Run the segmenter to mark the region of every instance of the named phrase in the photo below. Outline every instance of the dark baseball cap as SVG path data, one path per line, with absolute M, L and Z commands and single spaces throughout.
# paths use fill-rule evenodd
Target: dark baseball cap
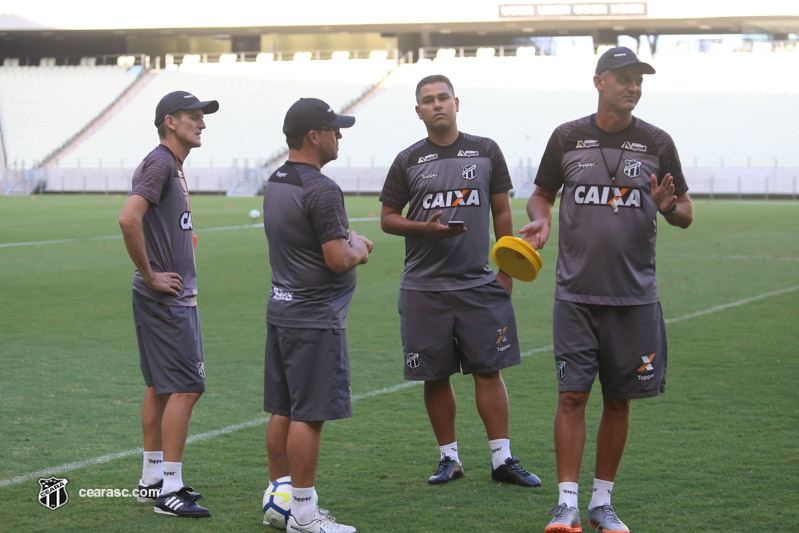
M 639 65 L 644 74 L 655 74 L 655 69 L 650 65 L 644 62 L 641 62 L 633 51 L 626 47 L 614 47 L 604 52 L 598 61 L 595 73 L 600 74 L 608 69 L 615 69 L 624 67 L 630 65 Z
M 214 113 L 219 109 L 219 105 L 216 100 L 206 101 L 200 101 L 197 97 L 186 91 L 175 91 L 167 94 L 160 100 L 156 108 L 155 119 L 155 126 L 157 127 L 164 121 L 166 116 L 181 110 L 190 110 L 201 109 L 206 114 Z
M 330 106 L 322 100 L 314 98 L 301 98 L 290 107 L 285 116 L 283 130 L 285 135 L 303 135 L 310 131 L 325 127 L 348 128 L 354 125 L 356 117 L 336 114 Z

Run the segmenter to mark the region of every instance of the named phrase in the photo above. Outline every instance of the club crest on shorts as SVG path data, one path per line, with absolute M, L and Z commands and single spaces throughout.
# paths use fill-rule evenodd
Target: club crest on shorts
M 461 164 L 462 170 L 462 177 L 467 180 L 472 180 L 476 178 L 476 172 L 477 164 Z
M 69 481 L 65 478 L 61 478 L 51 477 L 49 478 L 39 478 L 38 482 L 40 486 L 40 490 L 38 494 L 38 499 L 39 503 L 53 511 L 65 505 L 69 500 L 68 494 L 66 490 L 66 486 Z
M 556 362 L 557 370 L 557 376 L 559 380 L 561 380 L 565 379 L 566 373 L 566 362 L 564 361 L 558 361 Z
M 199 361 L 195 363 L 199 376 L 205 380 L 206 376 L 204 368 L 204 363 L 203 361 Z
M 420 360 L 421 356 L 419 353 L 411 352 L 405 352 L 405 362 L 408 368 L 415 369 L 420 366 Z
M 625 159 L 623 172 L 630 178 L 636 178 L 640 176 L 641 172 L 641 168 L 642 162 L 634 159 Z

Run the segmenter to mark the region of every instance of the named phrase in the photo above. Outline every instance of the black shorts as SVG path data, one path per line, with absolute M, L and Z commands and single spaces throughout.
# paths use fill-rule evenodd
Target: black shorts
M 134 290 L 132 298 L 134 319 L 140 355 L 140 367 L 147 387 L 155 387 L 158 394 L 175 393 L 196 393 L 205 391 L 205 374 L 203 344 L 197 306 L 169 306 L 147 298 Z
M 307 422 L 348 418 L 352 416 L 351 401 L 350 370 L 347 346 L 346 329 L 314 329 L 288 328 L 267 324 L 267 331 L 264 372 L 264 410 L 270 413 L 289 417 L 293 420 Z
M 485 374 L 521 363 L 521 358 L 514 312 L 510 296 L 497 280 L 469 289 L 436 292 L 432 291 L 400 290 L 398 307 L 401 318 L 401 332 L 404 355 L 404 376 L 406 380 L 430 381 L 443 379 L 461 371 L 465 374 Z
M 660 303 L 632 306 L 614 306 L 583 304 L 555 299 L 553 321 L 554 354 L 560 392 L 589 392 L 598 373 L 604 396 L 613 399 L 630 399 L 652 397 L 665 392 L 667 349 L 665 326 Z

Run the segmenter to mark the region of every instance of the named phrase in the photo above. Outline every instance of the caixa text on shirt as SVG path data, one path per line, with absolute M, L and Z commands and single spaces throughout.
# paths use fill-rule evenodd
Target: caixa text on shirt
M 613 204 L 620 207 L 626 207 L 641 208 L 641 192 L 638 188 L 616 187 L 596 185 L 580 185 L 575 187 L 573 196 L 575 204 L 582 205 L 609 205 Z
M 457 190 L 452 190 L 432 192 L 425 195 L 422 200 L 422 206 L 426 209 L 433 209 L 446 207 L 465 206 L 480 206 L 481 204 L 479 189 L 459 189 Z
M 193 230 L 191 211 L 186 211 L 181 214 L 180 221 L 180 226 L 183 231 Z

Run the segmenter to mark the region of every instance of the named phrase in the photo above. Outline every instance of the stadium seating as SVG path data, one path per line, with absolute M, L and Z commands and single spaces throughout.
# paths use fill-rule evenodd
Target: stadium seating
M 469 57 L 459 57 L 455 49 L 441 49 L 435 58 L 402 64 L 376 52 L 368 59 L 353 59 L 345 52 L 335 52 L 329 60 L 316 60 L 309 52 L 293 61 L 278 61 L 273 53 L 260 53 L 254 61 L 244 62 L 234 55 L 225 55 L 217 62 L 204 62 L 200 55 L 188 56 L 162 70 L 148 71 L 100 120 L 59 154 L 48 177 L 48 190 L 126 190 L 131 170 L 158 141 L 152 122 L 155 104 L 164 93 L 179 89 L 191 91 L 202 99 L 219 99 L 221 111 L 208 118 L 203 148 L 193 152 L 186 166 L 197 190 L 225 191 L 238 181 L 263 178 L 263 165 L 280 157 L 286 150 L 281 128 L 284 112 L 301 95 L 323 98 L 339 112 L 347 110 L 358 118 L 355 127 L 342 132 L 340 159 L 329 164 L 325 170 L 348 191 L 379 191 L 387 169 L 400 150 L 426 135 L 414 111 L 416 82 L 427 74 L 440 73 L 451 77 L 460 101 L 460 130 L 495 139 L 503 150 L 517 190 L 528 190 L 551 132 L 558 124 L 594 112 L 597 98 L 592 79 L 596 57 L 588 53 L 538 57 L 532 48 L 519 48 L 516 55 L 484 47 Z M 747 54 L 722 51 L 703 54 L 662 53 L 651 60 L 659 73 L 645 78 L 644 95 L 634 114 L 670 132 L 686 166 L 704 191 L 717 189 L 720 177 L 784 192 L 796 187 L 799 156 L 793 146 L 791 117 L 799 116 L 799 85 L 796 81 L 799 54 L 764 52 Z M 0 118 L 7 166 L 34 166 L 97 117 L 135 81 L 138 71 L 115 66 L 19 67 L 10 62 L 0 68 Z
M 392 69 L 395 65 L 394 61 L 346 60 L 326 60 L 302 64 L 293 61 L 255 62 L 188 63 L 165 71 L 155 76 L 133 98 L 118 109 L 103 126 L 89 136 L 59 162 L 60 167 L 75 167 L 102 154 L 114 166 L 133 168 L 158 141 L 152 119 L 156 103 L 165 94 L 174 90 L 187 90 L 201 99 L 217 99 L 220 103 L 220 112 L 207 118 L 208 129 L 203 135 L 204 147 L 193 152 L 187 163 L 188 167 L 214 168 L 259 166 L 284 151 L 285 141 L 281 129 L 283 116 L 290 105 L 301 96 L 313 96 L 322 98 L 339 111 L 351 105 Z
M 592 56 L 558 56 L 480 57 L 458 58 L 450 52 L 412 65 L 401 65 L 372 97 L 355 107 L 359 123 L 342 141 L 342 157 L 329 165 L 329 172 L 348 186 L 380 190 L 379 178 L 399 150 L 426 135 L 413 110 L 413 89 L 420 78 L 433 72 L 450 76 L 460 101 L 459 128 L 464 131 L 493 138 L 502 148 L 517 189 L 525 189 L 527 193 L 551 132 L 560 123 L 595 112 L 597 95 L 592 80 L 596 59 Z M 799 155 L 792 145 L 793 117 L 799 116 L 798 54 L 761 54 L 721 53 L 665 56 L 652 60 L 659 73 L 645 77 L 643 97 L 634 114 L 668 131 L 674 139 L 685 167 L 690 169 L 693 190 L 708 193 L 761 193 L 767 191 L 796 195 Z
M 44 158 L 62 145 L 100 115 L 113 101 L 133 83 L 140 72 L 139 68 L 127 69 L 115 66 L 4 66 L 0 70 L 0 128 L 2 128 L 7 166 L 17 168 L 30 168 L 42 162 Z

